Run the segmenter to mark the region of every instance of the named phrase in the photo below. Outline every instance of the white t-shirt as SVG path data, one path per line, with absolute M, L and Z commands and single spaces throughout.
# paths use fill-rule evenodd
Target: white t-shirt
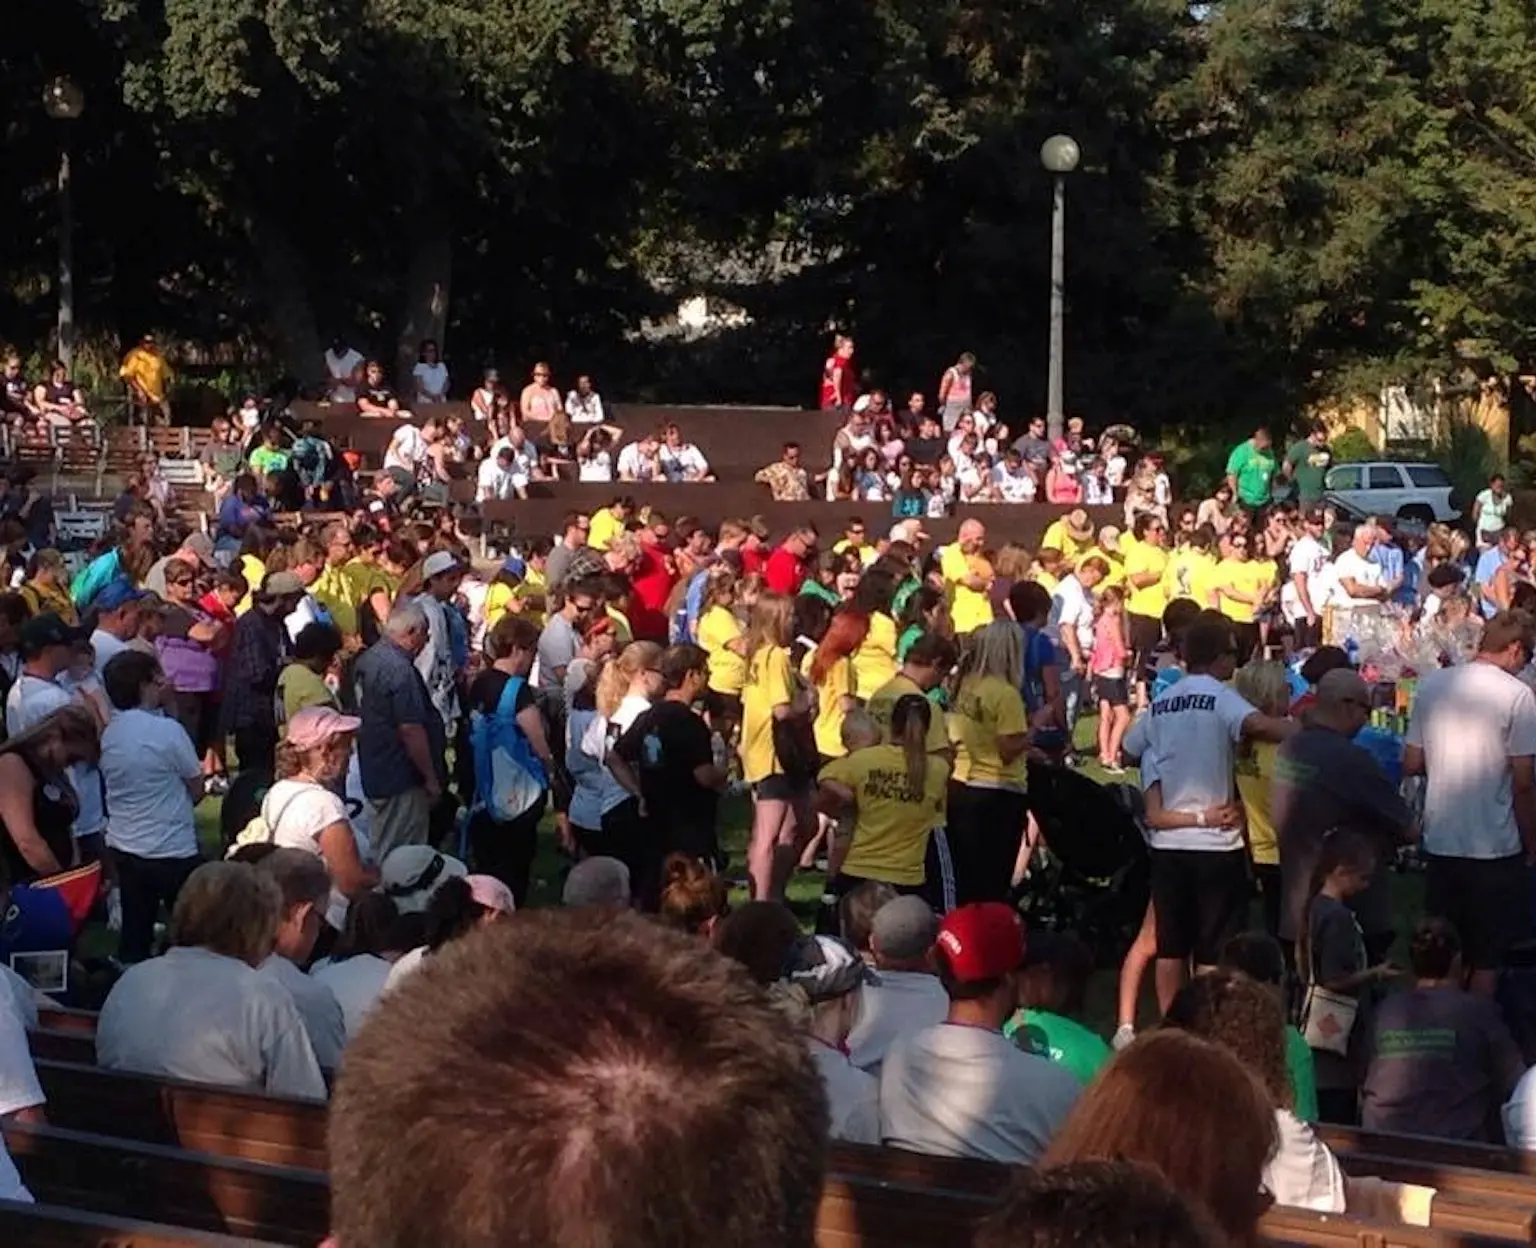
M 157 859 L 194 857 L 199 853 L 193 803 L 186 783 L 202 775 L 202 765 L 193 744 L 181 722 L 140 708 L 117 712 L 102 733 L 100 770 L 106 784 L 109 814 L 107 840 L 112 849 L 139 857 Z
M 1313 1127 L 1285 1109 L 1276 1109 L 1278 1148 L 1264 1168 L 1262 1184 L 1280 1206 L 1306 1209 L 1322 1213 L 1344 1213 L 1346 1208 L 1345 1180 L 1338 1163 L 1330 1149 L 1319 1140 Z
M 316 1058 L 322 1069 L 333 1070 L 338 1066 L 347 1037 L 347 1030 L 342 1009 L 331 989 L 322 982 L 308 975 L 289 959 L 273 952 L 257 970 L 259 976 L 284 988 L 290 995 L 299 1012 Z
M 1493 534 L 1505 527 L 1506 518 L 1513 504 L 1513 494 L 1506 492 L 1501 499 L 1495 496 L 1491 489 L 1485 489 L 1476 496 L 1475 501 L 1479 508 L 1478 513 L 1477 528 L 1478 534 Z
M 654 477 L 655 459 L 642 454 L 639 443 L 631 443 L 623 447 L 619 455 L 617 467 L 621 478 L 632 478 L 638 481 L 649 481 Z
M 346 805 L 341 798 L 321 785 L 289 779 L 277 782 L 269 790 L 262 804 L 261 814 L 272 833 L 272 843 L 282 847 L 300 849 L 321 857 L 320 834 L 338 821 L 351 827 Z M 344 925 L 349 904 L 346 897 L 333 888 L 325 917 L 328 924 L 339 931 Z M 363 856 L 365 847 L 359 844 L 359 853 Z M 359 840 L 353 828 L 354 841 Z
M 325 352 L 325 360 L 328 372 L 334 383 L 347 378 L 364 363 L 364 357 L 354 348 L 349 348 L 339 357 L 328 347 Z M 331 389 L 331 397 L 337 402 L 347 403 L 355 400 L 355 392 L 350 385 L 333 385 Z
M 1304 535 L 1293 544 L 1288 563 L 1288 576 L 1281 600 L 1286 619 L 1292 623 L 1306 617 L 1292 579 L 1298 574 L 1304 576 L 1309 599 L 1315 612 L 1320 612 L 1325 604 L 1319 600 L 1322 587 L 1318 576 L 1328 564 L 1328 553 L 1320 541 L 1308 535 Z
M 406 424 L 398 427 L 392 437 L 383 461 L 384 469 L 399 468 L 415 475 L 428 456 L 428 446 L 419 429 L 412 425 Z
M 1148 758 L 1162 784 L 1164 809 L 1193 811 L 1227 803 L 1233 799 L 1234 746 L 1241 740 L 1243 722 L 1257 710 L 1233 690 L 1205 673 L 1186 676 L 1159 696 L 1132 725 L 1124 740 L 1124 748 L 1131 756 Z M 1148 830 L 1148 842 L 1155 849 L 1220 851 L 1241 849 L 1243 843 L 1240 830 L 1192 826 L 1182 828 Z
M 372 954 L 356 954 L 340 961 L 322 960 L 311 969 L 310 976 L 330 990 L 342 1009 L 347 1039 L 354 1037 L 382 994 L 391 970 L 391 962 Z
M 104 629 L 96 628 L 92 634 L 90 640 L 94 653 L 94 663 L 96 674 L 101 675 L 109 661 L 127 649 L 127 643 Z
M 45 1103 L 46 1098 L 40 1086 L 27 1040 L 28 1019 L 8 988 L 0 988 L 0 1117 Z
M 866 983 L 861 988 L 856 1022 L 846 1041 L 850 1058 L 856 1067 L 877 1075 L 891 1045 L 899 1036 L 939 1025 L 948 1014 L 948 997 L 936 976 L 919 972 L 881 970 L 878 983 Z
M 836 1140 L 875 1145 L 881 1144 L 879 1084 L 875 1077 L 855 1067 L 843 1053 L 814 1038 L 809 1038 L 808 1044 L 813 1059 L 821 1075 L 828 1099 L 831 1137 Z
M 1127 468 L 1127 461 L 1124 455 L 1117 454 L 1112 456 L 1105 461 L 1105 479 L 1112 488 L 1118 488 L 1124 485 Z
M 503 469 L 495 455 L 489 455 L 478 465 L 476 499 L 480 502 L 507 499 L 514 496 L 513 478 L 511 472 Z
M 405 952 L 390 968 L 383 990 L 385 995 L 394 990 L 405 980 L 419 969 L 428 952 L 424 945 Z
M 1069 574 L 1058 583 L 1052 595 L 1052 606 L 1044 631 L 1065 654 L 1062 631 L 1067 628 L 1075 630 L 1078 645 L 1085 659 L 1092 649 L 1094 629 L 1094 613 L 1092 596 L 1074 574 Z
M 306 592 L 299 600 L 295 608 L 283 621 L 291 641 L 296 642 L 299 635 L 309 624 L 317 622 L 322 618 L 322 608 L 312 594 Z
M 40 994 L 23 978 L 8 966 L 0 964 L 0 1000 L 8 1000 L 12 1009 L 19 1015 L 25 1028 L 38 1027 Z
M 601 450 L 578 460 L 578 480 L 586 482 L 612 482 L 613 478 L 612 458 L 609 451 Z
M 70 693 L 57 683 L 23 673 L 16 680 L 7 696 L 5 711 L 7 736 L 14 737 L 46 716 L 76 700 Z M 71 833 L 77 838 L 98 833 L 104 829 L 106 821 L 102 798 L 100 773 L 94 765 L 76 762 L 67 770 L 80 805 Z
M 1025 1053 L 996 1030 L 944 1023 L 897 1039 L 887 1054 L 880 1075 L 881 1134 L 884 1144 L 924 1153 L 1029 1165 L 1037 1162 L 1082 1091 L 1074 1075 L 1047 1058 Z
M 565 411 L 572 422 L 580 424 L 601 424 L 604 418 L 604 411 L 601 397 L 594 391 L 584 399 L 576 390 L 568 392 L 565 403 Z
M 448 372 L 446 364 L 440 361 L 434 364 L 429 364 L 421 360 L 412 368 L 412 376 L 417 380 L 417 391 L 420 396 L 437 401 L 446 396 L 448 385 Z
M 1520 853 L 1521 842 L 1514 814 L 1509 758 L 1536 755 L 1536 697 L 1523 682 L 1489 663 L 1478 661 L 1435 671 L 1421 678 L 1406 741 L 1424 750 L 1426 774 L 1423 821 L 1423 848 L 1431 854 L 1474 859 L 1494 859 Z
M 131 966 L 113 986 L 100 1013 L 96 1035 L 98 1063 L 105 1068 L 220 1085 L 283 1096 L 325 1099 L 327 1089 L 301 1016 L 290 992 L 244 963 L 202 948 L 174 947 L 161 956 Z
M 669 481 L 677 482 L 686 480 L 688 473 L 692 472 L 700 475 L 707 474 L 709 468 L 707 460 L 695 445 L 686 443 L 674 449 L 664 444 L 659 448 L 658 456 L 662 472 Z
M 1340 555 L 1333 561 L 1334 574 L 1337 582 L 1337 601 L 1339 605 L 1351 607 L 1380 606 L 1383 600 L 1379 598 L 1355 598 L 1343 587 L 1343 581 L 1347 578 L 1363 586 L 1381 586 L 1383 582 L 1383 572 L 1381 566 L 1361 556 L 1351 548 Z

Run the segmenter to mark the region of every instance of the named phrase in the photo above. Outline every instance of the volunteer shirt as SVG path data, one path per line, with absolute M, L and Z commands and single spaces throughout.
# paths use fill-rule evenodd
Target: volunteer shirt
M 747 663 L 747 680 L 742 690 L 743 716 L 739 752 L 743 767 L 743 778 L 751 784 L 782 772 L 774 746 L 772 735 L 773 709 L 793 701 L 794 689 L 788 649 L 781 646 L 761 647 Z
M 862 984 L 855 1024 L 845 1041 L 853 1064 L 878 1076 L 885 1057 L 892 1044 L 901 1036 L 938 1025 L 944 1021 L 948 1012 L 948 996 L 936 976 L 926 972 L 886 970 L 881 969 L 877 981 Z
M 1477 661 L 1435 671 L 1421 679 L 1407 735 L 1407 743 L 1424 749 L 1426 775 L 1423 820 L 1423 849 L 1430 854 L 1477 859 L 1493 859 L 1520 853 L 1521 842 L 1514 814 L 1509 758 L 1536 755 L 1536 697 L 1525 683 L 1486 662 Z
M 1299 503 L 1304 506 L 1320 501 L 1324 493 L 1324 478 L 1332 460 L 1332 451 L 1326 446 L 1316 447 L 1306 438 L 1291 445 L 1286 455 L 1286 462 L 1291 466 L 1293 479 L 1296 485 Z
M 1337 600 L 1342 605 L 1350 607 L 1379 606 L 1383 602 L 1382 598 L 1352 597 L 1342 583 L 1346 578 L 1362 586 L 1378 587 L 1383 585 L 1383 572 L 1380 565 L 1360 555 L 1351 548 L 1340 555 L 1333 562 L 1334 574 L 1337 581 Z
M 1168 551 L 1141 540 L 1133 544 L 1125 555 L 1124 571 L 1128 584 L 1134 576 L 1152 574 L 1158 578 L 1149 585 L 1139 588 L 1131 585 L 1125 607 L 1130 613 L 1160 620 L 1167 603 L 1163 579 L 1169 563 Z
M 846 715 L 844 700 L 853 696 L 854 682 L 854 666 L 851 658 L 844 658 L 830 665 L 825 673 L 821 684 L 816 686 L 817 698 L 817 709 L 813 726 L 818 752 L 826 758 L 837 758 L 847 753 L 842 743 L 841 732 Z M 809 682 L 814 683 L 811 673 L 815 658 L 815 650 L 806 653 L 801 672 Z
M 1081 540 L 1075 539 L 1068 530 L 1064 517 L 1053 522 L 1042 536 L 1040 547 L 1059 550 L 1069 563 L 1075 563 L 1076 557 L 1093 543 L 1091 537 Z
M 1112 1055 L 1110 1048 L 1101 1036 L 1073 1019 L 1044 1010 L 1021 1009 L 1004 1025 L 1004 1033 L 1022 1050 L 1044 1057 L 1065 1068 L 1084 1086 L 1090 1084 Z
M 1205 673 L 1186 675 L 1163 694 L 1132 724 L 1123 746 L 1132 757 L 1148 757 L 1161 781 L 1164 809 L 1193 811 L 1228 803 L 1233 799 L 1234 754 L 1245 720 L 1258 711 L 1232 689 Z M 1243 847 L 1240 830 L 1193 827 L 1148 830 L 1148 840 L 1153 849 L 1227 851 Z
M 865 708 L 880 728 L 886 741 L 890 741 L 892 719 L 895 705 L 901 697 L 912 695 L 927 698 L 924 692 L 913 680 L 899 673 L 868 700 Z M 927 736 L 929 753 L 948 756 L 950 744 L 944 715 L 932 713 Z
M 993 615 L 990 600 L 986 592 L 970 589 L 958 583 L 961 579 L 975 575 L 990 577 L 991 571 L 985 560 L 977 556 L 967 556 L 955 542 L 941 552 L 940 571 L 950 595 L 952 621 L 956 635 L 963 635 L 984 626 L 992 621 Z
M 1074 1075 L 1048 1059 L 1021 1051 L 998 1030 L 945 1023 L 899 1038 L 887 1053 L 880 1075 L 881 1137 L 886 1145 L 923 1153 L 1028 1165 L 1037 1162 L 1073 1106 L 1082 1088 Z
M 130 967 L 114 984 L 100 1013 L 96 1035 L 98 1063 L 104 1068 L 212 1084 L 288 1097 L 326 1098 L 326 1088 L 315 1054 L 291 994 L 244 963 L 203 948 L 173 947 L 163 955 Z M 188 1020 L 189 1026 L 167 1026 L 167 1019 Z
M 880 1145 L 879 1084 L 875 1077 L 853 1065 L 846 1054 L 813 1037 L 806 1039 L 813 1059 L 821 1075 L 828 1100 L 830 1135 L 834 1140 L 873 1145 Z
M 855 677 L 855 696 L 866 701 L 894 677 L 898 670 L 896 654 L 898 638 L 896 624 L 889 614 L 877 610 L 869 616 L 869 627 L 865 640 L 852 654 Z
M 851 845 L 842 865 L 842 874 L 907 886 L 921 885 L 925 878 L 924 866 L 930 829 L 944 824 L 948 770 L 944 760 L 929 753 L 921 791 L 909 785 L 905 754 L 899 746 L 884 744 L 862 749 L 830 762 L 820 771 L 820 780 L 844 785 L 855 794 L 856 811 Z
M 1025 775 L 1025 761 L 1022 754 L 1008 763 L 1003 762 L 998 751 L 998 738 L 1021 734 L 1028 730 L 1022 693 L 1000 677 L 969 675 L 961 682 L 948 718 L 948 734 L 956 749 L 954 778 L 957 782 L 977 787 L 1023 790 Z
M 728 644 L 742 637 L 742 629 L 734 614 L 724 606 L 714 605 L 699 617 L 697 642 L 708 654 L 708 687 L 718 693 L 739 695 L 745 683 L 747 667 L 745 658 Z
M 344 1014 L 333 992 L 322 982 L 308 975 L 293 962 L 279 954 L 273 952 L 257 970 L 258 975 L 286 989 L 291 996 L 302 1020 L 316 1058 L 323 1070 L 335 1070 L 339 1064 L 347 1036 Z
M 199 854 L 193 803 L 186 782 L 200 778 L 203 766 L 181 722 L 140 708 L 117 712 L 101 734 L 100 770 L 105 782 L 109 812 L 107 843 L 115 850 L 145 859 L 190 858 Z
M 324 958 L 311 969 L 310 976 L 331 991 L 342 1011 L 347 1039 L 356 1034 L 381 997 L 392 966 L 388 960 L 371 954 L 357 954 L 339 961 Z

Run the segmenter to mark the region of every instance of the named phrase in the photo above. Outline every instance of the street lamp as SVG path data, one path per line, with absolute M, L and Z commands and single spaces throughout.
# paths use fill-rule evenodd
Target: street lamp
M 1053 443 L 1063 437 L 1063 425 L 1064 236 L 1065 177 L 1078 166 L 1081 153 L 1077 142 L 1069 136 L 1058 134 L 1047 139 L 1041 147 L 1041 163 L 1053 176 L 1054 185 L 1052 223 L 1049 360 L 1047 406 L 1048 437 Z
M 69 131 L 67 125 L 62 131 L 58 180 L 60 223 L 59 227 L 58 356 L 67 369 L 71 366 L 74 342 L 74 292 L 73 285 L 71 177 Z M 84 92 L 68 77 L 58 76 L 45 85 L 42 97 L 44 110 L 51 119 L 67 123 L 78 119 L 85 107 Z

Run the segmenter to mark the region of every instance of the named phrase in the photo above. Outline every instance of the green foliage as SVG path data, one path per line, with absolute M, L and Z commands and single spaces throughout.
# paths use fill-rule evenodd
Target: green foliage
M 1329 440 L 1334 460 L 1341 463 L 1356 462 L 1381 458 L 1380 453 L 1365 432 L 1356 428 L 1349 428 Z
M 1498 454 L 1484 429 L 1465 417 L 1455 417 L 1449 423 L 1435 450 L 1435 458 L 1445 470 L 1461 497 L 1469 500 L 1484 488 L 1490 476 L 1504 468 L 1503 457 Z

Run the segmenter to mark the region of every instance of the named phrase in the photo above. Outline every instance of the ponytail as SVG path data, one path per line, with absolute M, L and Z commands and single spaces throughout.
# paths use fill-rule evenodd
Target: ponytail
M 931 722 L 931 707 L 926 697 L 914 694 L 907 694 L 898 699 L 893 709 L 891 725 L 893 741 L 901 746 L 905 758 L 908 788 L 912 792 L 925 796 L 928 767 L 927 735 Z
M 1329 877 L 1342 866 L 1354 866 L 1368 872 L 1374 866 L 1375 854 L 1372 845 L 1359 833 L 1347 828 L 1335 828 L 1325 833 L 1309 881 L 1299 929 L 1297 933 L 1297 970 L 1304 972 L 1309 983 L 1312 977 L 1311 921 L 1315 902 Z

